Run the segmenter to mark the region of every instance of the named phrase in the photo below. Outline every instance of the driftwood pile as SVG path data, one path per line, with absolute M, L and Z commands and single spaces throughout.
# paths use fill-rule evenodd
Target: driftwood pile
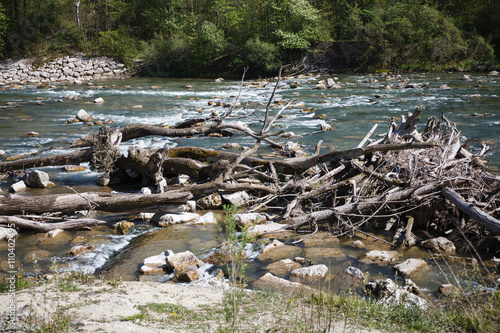
M 243 106 L 237 110 L 239 95 L 226 113 L 219 116 L 214 114 L 207 118 L 191 119 L 173 127 L 146 125 L 133 125 L 114 130 L 102 126 L 98 134 L 77 140 L 71 146 L 80 149 L 68 154 L 0 163 L 0 172 L 52 165 L 77 164 L 90 161 L 92 168 L 104 173 L 98 184 L 111 186 L 118 183 L 137 183 L 137 187 L 154 186 L 157 194 L 73 194 L 66 196 L 21 197 L 17 195 L 0 198 L 0 223 L 16 223 L 8 216 L 57 212 L 69 212 L 87 208 L 108 211 L 153 211 L 157 212 L 182 211 L 188 199 L 202 197 L 218 191 L 247 191 L 253 197 L 246 211 L 274 211 L 294 230 L 327 228 L 338 235 L 350 235 L 368 225 L 382 225 L 387 229 L 397 229 L 395 241 L 413 244 L 417 227 L 425 231 L 432 225 L 443 232 L 452 229 L 480 240 L 489 235 L 500 235 L 500 178 L 488 173 L 485 159 L 486 147 L 478 154 L 470 153 L 458 130 L 443 116 L 439 119 L 430 117 L 423 133 L 417 130 L 421 109 L 398 120 L 392 118 L 387 133 L 377 139 L 371 139 L 375 126 L 355 148 L 324 153 L 320 153 L 321 141 L 317 144 L 315 152 L 310 156 L 299 155 L 300 147 L 292 142 L 282 144 L 271 139 L 280 135 L 282 131 L 271 133 L 275 123 L 293 101 L 285 102 L 278 107 L 271 108 L 279 78 L 264 112 L 247 112 Z M 191 147 L 173 147 L 154 150 L 132 146 L 124 157 L 117 148 L 121 143 L 135 138 L 152 135 L 176 137 L 198 135 L 215 136 L 228 136 L 238 132 L 255 138 L 255 145 L 242 153 L 236 153 Z M 276 158 L 256 157 L 260 143 L 268 144 L 276 150 Z M 190 183 L 172 185 L 171 180 L 180 174 L 189 175 Z M 261 122 L 261 130 L 252 130 L 242 119 Z

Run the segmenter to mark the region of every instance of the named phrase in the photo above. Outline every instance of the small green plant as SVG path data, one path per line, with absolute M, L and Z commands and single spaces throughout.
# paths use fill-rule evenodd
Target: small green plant
M 239 234 L 237 228 L 236 220 L 234 216 L 237 210 L 237 205 L 225 205 L 224 208 L 225 217 L 224 222 L 226 241 L 226 247 L 230 260 L 227 267 L 229 275 L 229 280 L 234 288 L 231 288 L 224 293 L 224 305 L 225 319 L 228 326 L 224 331 L 236 332 L 240 318 L 239 317 L 242 301 L 245 293 L 242 289 L 244 285 L 244 276 L 246 265 L 245 261 L 246 257 L 245 252 L 245 248 L 250 239 L 245 226 Z M 222 225 L 219 230 L 222 232 Z

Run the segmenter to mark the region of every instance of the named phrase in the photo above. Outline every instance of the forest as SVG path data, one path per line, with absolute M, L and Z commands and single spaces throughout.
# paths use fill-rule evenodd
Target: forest
M 282 64 L 299 62 L 305 54 L 326 43 L 350 41 L 363 43 L 363 51 L 356 60 L 359 68 L 372 70 L 403 69 L 409 70 L 490 69 L 497 66 L 500 49 L 500 1 L 490 0 L 465 1 L 461 0 L 248 0 L 1 0 L 0 5 L 0 59 L 28 57 L 39 59 L 77 52 L 92 56 L 112 56 L 131 67 L 139 60 L 148 66 L 149 74 L 159 76 L 204 76 L 220 73 L 239 73 L 248 65 L 255 76 L 274 73 Z

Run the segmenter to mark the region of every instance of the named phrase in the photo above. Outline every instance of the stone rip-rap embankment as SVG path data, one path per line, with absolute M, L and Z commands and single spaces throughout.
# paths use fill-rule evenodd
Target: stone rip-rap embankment
M 113 59 L 106 57 L 87 58 L 85 55 L 76 55 L 56 59 L 37 67 L 33 63 L 34 59 L 23 59 L 15 61 L 10 60 L 0 64 L 0 85 L 15 84 L 35 84 L 57 82 L 72 82 L 78 84 L 84 81 L 108 79 L 115 79 L 128 77 L 130 74 L 125 65 Z

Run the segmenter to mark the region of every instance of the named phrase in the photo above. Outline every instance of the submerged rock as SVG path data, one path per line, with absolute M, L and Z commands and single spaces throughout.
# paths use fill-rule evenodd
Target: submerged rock
M 251 226 L 247 229 L 247 233 L 252 236 L 258 236 L 273 232 L 284 231 L 286 230 L 287 226 L 286 224 L 281 224 L 273 222 L 272 222 L 264 224 Z
M 363 272 L 359 269 L 352 266 L 350 266 L 344 270 L 345 273 L 351 276 L 360 280 L 364 281 L 365 278 Z
M 283 259 L 268 265 L 264 268 L 268 270 L 272 273 L 276 275 L 283 275 L 287 274 L 296 269 L 300 268 L 301 266 L 299 263 L 294 261 L 290 259 Z
M 68 253 L 68 255 L 73 256 L 79 255 L 85 252 L 94 250 L 95 248 L 95 246 L 89 245 L 85 246 L 79 245 L 75 246 L 73 246 Z
M 114 224 L 113 227 L 117 232 L 118 233 L 124 235 L 128 233 L 129 229 L 133 227 L 135 225 L 133 222 L 125 221 L 121 221 Z
M 56 229 L 48 231 L 45 235 L 48 238 L 54 238 L 61 234 L 65 232 L 63 229 Z
M 388 263 L 392 261 L 397 257 L 400 255 L 397 251 L 383 251 L 374 250 L 364 253 L 364 257 L 372 261 L 380 261 L 386 263 Z

